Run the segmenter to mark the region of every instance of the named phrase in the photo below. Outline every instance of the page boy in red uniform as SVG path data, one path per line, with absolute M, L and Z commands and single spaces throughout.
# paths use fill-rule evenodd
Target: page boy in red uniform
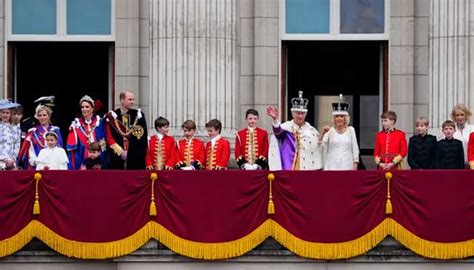
M 401 163 L 403 159 L 407 154 L 407 143 L 405 133 L 402 131 L 394 128 L 397 118 L 396 112 L 390 111 L 386 111 L 381 116 L 383 130 L 377 133 L 375 141 L 374 154 L 375 163 L 376 163 L 379 169 L 386 170 L 390 170 L 401 169 Z
M 147 169 L 152 170 L 172 170 L 176 163 L 176 145 L 175 141 L 173 137 L 168 135 L 169 129 L 169 122 L 166 118 L 158 117 L 154 123 L 157 134 L 150 137 L 149 142 L 148 151 L 146 157 L 146 163 Z
M 182 125 L 183 132 L 185 137 L 177 142 L 177 162 L 175 166 L 176 169 L 187 170 L 197 170 L 204 169 L 205 159 L 205 154 L 204 143 L 200 140 L 194 137 L 196 130 L 196 126 L 195 122 L 191 120 L 186 120 Z
M 225 170 L 227 169 L 230 156 L 230 145 L 229 141 L 225 139 L 220 136 L 222 125 L 220 121 L 216 119 L 213 119 L 206 123 L 206 128 L 211 141 L 207 142 L 205 147 L 206 153 L 206 170 Z
M 259 113 L 253 109 L 249 109 L 246 113 L 246 117 L 247 127 L 237 132 L 235 140 L 235 158 L 240 169 L 247 170 L 255 170 L 268 169 L 268 165 L 267 161 L 269 145 L 268 134 L 265 130 L 258 128 Z

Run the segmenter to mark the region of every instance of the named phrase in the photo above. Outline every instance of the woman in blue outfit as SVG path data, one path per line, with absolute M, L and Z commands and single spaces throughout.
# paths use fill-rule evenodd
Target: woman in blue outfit
M 68 136 L 66 149 L 69 157 L 69 169 L 80 169 L 83 162 L 89 155 L 88 148 L 90 143 L 97 142 L 101 145 L 101 156 L 102 160 L 106 160 L 105 153 L 106 155 L 105 125 L 103 118 L 94 114 L 96 106 L 94 100 L 90 97 L 86 95 L 79 101 L 82 116 L 78 118 L 75 118 L 70 127 Z

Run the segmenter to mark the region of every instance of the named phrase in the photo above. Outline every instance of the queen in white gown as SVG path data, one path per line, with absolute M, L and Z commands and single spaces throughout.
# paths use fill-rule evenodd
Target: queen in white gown
M 323 148 L 324 170 L 356 170 L 359 162 L 359 149 L 355 131 L 353 127 L 349 126 L 349 113 L 348 115 L 349 104 L 342 102 L 342 95 L 340 95 L 340 99 L 338 103 L 333 103 L 333 115 L 334 127 L 331 127 L 328 132 L 324 135 L 322 143 L 323 144 Z

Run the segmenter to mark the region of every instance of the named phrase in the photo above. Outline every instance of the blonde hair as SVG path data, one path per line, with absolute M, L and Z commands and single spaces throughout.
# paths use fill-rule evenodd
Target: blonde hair
M 35 116 L 37 119 L 39 112 L 43 111 L 47 111 L 45 112 L 47 113 L 49 117 L 51 117 L 52 111 L 50 107 L 44 105 L 41 105 L 37 106 L 37 107 L 35 111 Z
M 349 126 L 350 120 L 350 116 L 348 115 L 343 115 L 344 117 L 344 124 L 347 126 Z M 333 115 L 333 124 L 336 125 L 336 121 L 335 120 L 337 115 Z
M 466 105 L 462 104 L 456 104 L 453 108 L 451 114 L 452 121 L 453 120 L 455 120 L 456 113 L 457 111 L 461 111 L 465 114 L 466 120 L 472 115 L 471 111 L 468 109 Z
M 418 126 L 420 124 L 424 124 L 425 126 L 429 126 L 429 120 L 425 117 L 418 117 L 416 121 L 416 126 Z

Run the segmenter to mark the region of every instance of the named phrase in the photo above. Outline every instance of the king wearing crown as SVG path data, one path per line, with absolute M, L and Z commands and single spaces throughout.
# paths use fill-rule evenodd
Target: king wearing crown
M 291 99 L 292 105 L 291 111 L 293 120 L 280 124 L 278 116 L 278 109 L 275 107 L 267 107 L 267 113 L 273 120 L 273 134 L 270 145 L 269 164 L 271 170 L 317 170 L 322 169 L 322 152 L 321 141 L 324 134 L 320 134 L 315 128 L 305 121 L 307 111 L 308 99 L 303 98 L 303 92 L 299 90 L 299 97 Z

